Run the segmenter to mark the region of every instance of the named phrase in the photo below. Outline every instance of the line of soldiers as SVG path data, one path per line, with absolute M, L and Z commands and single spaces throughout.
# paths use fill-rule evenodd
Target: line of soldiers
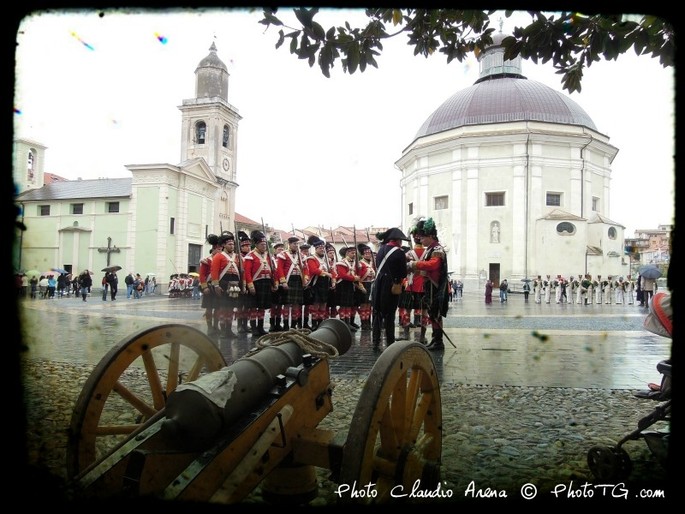
M 382 328 L 385 333 L 387 345 L 394 343 L 395 318 L 398 305 L 400 324 L 407 340 L 412 327 L 421 327 L 420 340 L 432 349 L 442 349 L 442 318 L 447 299 L 447 275 L 445 254 L 437 239 L 437 233 L 431 219 L 425 230 L 421 222 L 414 232 L 414 249 L 402 248 L 400 275 L 388 265 L 382 275 L 389 281 L 380 280 L 375 284 L 378 271 L 384 267 L 386 247 L 400 246 L 395 234 L 408 241 L 398 228 L 378 235 L 383 245 L 376 256 L 368 245 L 343 246 L 337 253 L 332 245 L 313 235 L 304 242 L 295 236 L 270 248 L 265 234 L 258 230 L 247 233 L 239 231 L 237 237 L 231 232 L 207 236 L 207 242 L 211 247 L 209 255 L 200 261 L 199 276 L 208 335 L 232 338 L 248 333 L 257 338 L 266 334 L 265 321 L 268 310 L 270 332 L 286 331 L 292 328 L 316 330 L 323 320 L 336 317 L 346 322 L 351 331 L 371 331 L 374 345 L 379 346 Z M 402 286 L 398 295 L 393 291 L 389 309 L 384 309 L 392 286 Z M 428 325 L 433 327 L 431 343 L 427 342 L 425 335 Z M 376 288 L 375 309 L 372 309 L 372 285 Z M 414 324 L 409 323 L 412 309 L 414 313 Z M 232 330 L 234 320 L 237 333 Z
M 613 304 L 624 304 L 633 305 L 635 296 L 636 282 L 629 274 L 626 278 L 609 276 L 604 279 L 598 274 L 594 280 L 591 274 L 580 275 L 567 279 L 559 275 L 552 279 L 548 274 L 544 280 L 539 274 L 533 281 L 533 292 L 536 303 L 551 303 L 552 297 L 558 303 L 594 304 Z
M 371 329 L 371 308 L 369 296 L 370 287 L 375 278 L 375 267 L 372 250 L 368 245 L 344 246 L 337 254 L 334 247 L 316 236 L 310 236 L 305 243 L 295 236 L 288 238 L 287 243 L 276 243 L 271 250 L 264 232 L 256 230 L 249 235 L 242 231 L 238 231 L 238 251 L 234 234 L 230 232 L 208 236 L 207 241 L 211 246 L 210 255 L 200 261 L 199 277 L 203 294 L 202 301 L 209 334 L 232 338 L 238 335 L 231 329 L 235 319 L 238 334 L 249 333 L 257 337 L 267 333 L 264 324 L 267 311 L 269 316 L 269 332 L 286 331 L 292 328 L 316 329 L 323 319 L 338 317 L 347 323 L 352 331 Z M 354 322 L 358 314 L 362 325 Z M 363 257 L 357 258 L 358 251 Z

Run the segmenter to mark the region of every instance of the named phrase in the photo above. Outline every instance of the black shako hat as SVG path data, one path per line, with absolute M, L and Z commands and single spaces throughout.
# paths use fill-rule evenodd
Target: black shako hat
M 324 245 L 326 245 L 324 241 L 318 237 L 314 235 L 311 235 L 307 240 L 307 242 L 310 246 L 317 247 Z
M 219 243 L 225 243 L 229 241 L 235 241 L 235 239 L 234 234 L 228 231 L 223 231 L 219 237 Z
M 242 243 L 251 241 L 250 240 L 250 237 L 247 233 L 243 231 L 239 231 L 238 234 L 239 241 Z
M 371 249 L 368 245 L 361 243 L 360 243 L 357 245 L 357 249 L 358 253 L 363 255 L 363 253 L 367 250 L 371 250 Z
M 295 236 L 292 236 L 287 239 L 288 243 L 295 243 L 299 242 L 300 239 L 299 238 Z
M 356 250 L 354 246 L 344 246 L 339 250 L 339 254 L 341 257 L 345 257 L 347 255 L 348 251 L 352 251 Z
M 215 234 L 209 234 L 206 238 L 206 242 L 210 245 L 215 246 L 219 244 L 219 238 L 220 237 Z
M 258 230 L 253 230 L 250 235 L 252 242 L 255 244 L 266 241 L 266 237 L 262 232 Z

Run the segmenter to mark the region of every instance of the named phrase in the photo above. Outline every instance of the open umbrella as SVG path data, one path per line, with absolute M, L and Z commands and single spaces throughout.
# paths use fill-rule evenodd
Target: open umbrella
M 145 275 L 150 276 L 154 276 L 157 274 L 153 272 L 149 272 Z
M 57 273 L 56 272 L 51 270 L 42 273 L 43 276 L 53 276 Z
M 41 272 L 38 270 L 30 270 L 25 272 L 25 275 L 30 278 L 31 277 L 36 276 L 34 277 L 39 277 L 41 276 Z
M 524 278 L 520 280 L 523 282 L 530 282 L 533 280 L 528 278 Z
M 62 268 L 51 268 L 51 271 L 53 271 L 60 274 L 67 274 L 68 272 L 68 271 Z
M 656 279 L 662 276 L 661 272 L 656 265 L 646 265 L 639 268 L 638 271 L 641 276 L 648 279 Z
M 117 265 L 114 265 L 103 268 L 101 271 L 106 272 L 114 272 L 118 271 L 122 269 L 122 267 Z
M 193 272 L 189 272 L 188 275 L 192 277 L 199 277 L 199 273 Z

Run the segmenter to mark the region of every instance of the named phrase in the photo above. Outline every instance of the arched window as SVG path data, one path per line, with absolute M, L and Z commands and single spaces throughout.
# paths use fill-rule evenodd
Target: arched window
M 613 240 L 616 239 L 617 235 L 617 231 L 616 231 L 615 227 L 610 227 L 608 230 L 608 237 Z
M 34 179 L 34 154 L 32 150 L 31 149 L 28 153 L 27 160 L 27 177 L 28 181 L 33 181 Z
M 206 133 L 206 126 L 205 122 L 201 121 L 200 121 L 198 122 L 197 122 L 195 131 L 196 133 L 196 144 L 203 144 L 205 143 Z
M 228 125 L 224 125 L 223 130 L 223 137 L 222 144 L 224 148 L 228 148 L 229 144 L 230 132 L 229 126 Z
M 576 232 L 576 228 L 575 227 L 572 223 L 568 222 L 562 222 L 557 225 L 556 229 L 558 234 L 561 235 L 572 235 Z

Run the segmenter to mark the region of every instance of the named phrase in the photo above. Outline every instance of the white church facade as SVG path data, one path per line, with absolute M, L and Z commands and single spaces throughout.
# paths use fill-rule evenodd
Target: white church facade
M 404 227 L 411 227 L 418 217 L 432 217 L 436 222 L 441 243 L 447 248 L 450 272 L 473 291 L 489 278 L 496 284 L 506 278 L 510 284 L 521 286 L 521 279 L 560 275 L 566 278 L 580 275 L 625 276 L 629 275 L 629 259 L 624 254 L 624 226 L 609 219 L 610 205 L 611 165 L 618 151 L 579 105 L 565 95 L 522 75 L 520 57 L 510 61 L 503 60 L 502 34 L 496 34 L 492 45 L 480 57 L 480 76 L 474 85 L 453 95 L 428 117 L 396 163 L 400 171 Z
M 162 286 L 167 283 L 170 275 L 195 270 L 206 251 L 206 235 L 234 227 L 237 166 L 237 140 L 240 117 L 237 109 L 227 102 L 229 75 L 225 64 L 218 58 L 216 47 L 212 43 L 209 55 L 202 60 L 195 71 L 195 98 L 182 101 L 181 144 L 181 162 L 177 164 L 130 164 L 125 166 L 131 173 L 131 178 L 56 181 L 44 183 L 45 146 L 27 139 L 16 139 L 14 143 L 14 179 L 17 190 L 16 202 L 20 209 L 19 219 L 26 228 L 17 237 L 19 255 L 14 257 L 17 268 L 49 271 L 53 266 L 77 273 L 85 269 L 97 272 L 109 265 L 120 265 L 123 273 L 156 273 Z

